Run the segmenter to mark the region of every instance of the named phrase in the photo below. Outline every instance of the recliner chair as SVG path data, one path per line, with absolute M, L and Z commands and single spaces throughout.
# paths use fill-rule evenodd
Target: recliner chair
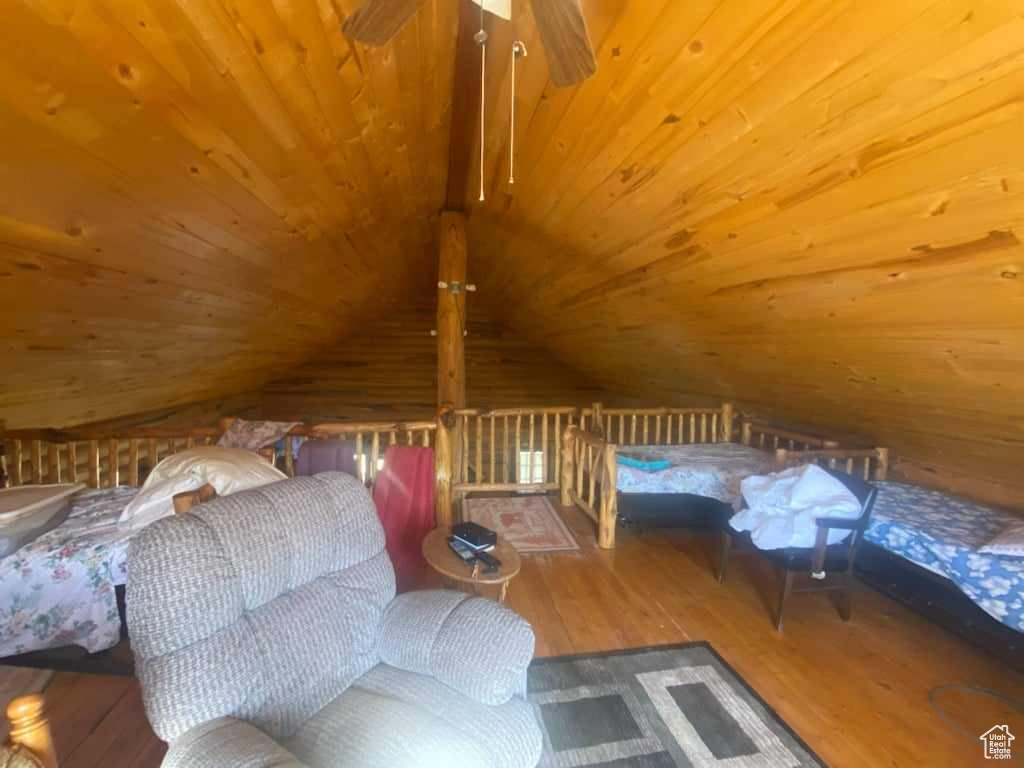
M 458 766 L 534 767 L 540 758 L 542 738 L 533 710 L 525 698 L 526 670 L 535 647 L 532 629 L 521 617 L 489 600 L 445 590 L 406 593 L 395 599 L 394 572 L 384 548 L 384 533 L 367 490 L 354 478 L 340 472 L 286 480 L 200 504 L 188 513 L 156 521 L 132 542 L 128 560 L 127 618 L 147 715 L 156 733 L 170 744 L 164 768 L 384 766 Z

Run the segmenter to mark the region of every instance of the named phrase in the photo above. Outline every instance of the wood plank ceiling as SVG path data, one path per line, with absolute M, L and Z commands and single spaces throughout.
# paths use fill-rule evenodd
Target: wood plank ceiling
M 911 473 L 938 473 L 949 484 L 980 477 L 1009 499 L 1024 487 L 1024 246 L 1024 17 L 1018 0 L 585 0 L 598 74 L 577 88 L 553 89 L 527 2 L 516 1 L 512 23 L 490 21 L 484 169 L 488 200 L 476 204 L 477 147 L 469 109 L 449 131 L 459 0 L 431 0 L 389 48 L 350 48 L 338 27 L 355 0 L 50 0 L 4 6 L 0 68 L 0 286 L 5 367 L 0 414 L 12 426 L 57 426 L 235 391 L 247 391 L 354 329 L 384 303 L 431 290 L 430 218 L 444 205 L 449 158 L 471 157 L 464 199 L 471 214 L 470 278 L 481 286 L 473 301 L 485 303 L 511 326 L 605 386 L 654 401 L 732 398 L 772 417 L 894 447 Z M 511 43 L 524 40 L 516 104 L 517 185 L 507 185 Z
M 599 60 L 598 75 L 576 89 L 552 89 L 526 3 L 518 3 L 515 23 L 492 31 L 485 171 L 488 199 L 471 217 L 472 278 L 480 285 L 479 299 L 505 312 L 509 322 L 609 388 L 637 390 L 653 401 L 729 397 L 770 416 L 893 447 L 910 473 L 966 487 L 967 476 L 1002 486 L 994 496 L 1019 505 L 1024 485 L 1024 248 L 1024 12 L 1019 2 L 904 0 L 811 1 L 769 0 L 588 0 L 585 4 Z M 519 69 L 516 186 L 508 185 L 509 50 L 519 36 L 531 52 Z M 474 200 L 480 165 L 473 165 L 466 199 Z
M 10 427 L 63 426 L 173 405 L 229 392 L 249 391 L 342 334 L 358 330 L 369 308 L 428 291 L 433 278 L 432 219 L 445 199 L 457 6 L 449 0 L 430 1 L 389 47 L 373 50 L 352 47 L 339 29 L 355 0 L 32 0 L 0 0 L 0 342 L 4 369 L 0 386 L 0 417 Z

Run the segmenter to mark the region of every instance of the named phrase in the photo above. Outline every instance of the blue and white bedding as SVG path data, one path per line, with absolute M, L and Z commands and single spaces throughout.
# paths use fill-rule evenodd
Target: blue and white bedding
M 1016 515 L 932 490 L 893 482 L 877 482 L 878 492 L 870 525 L 865 535 L 866 540 L 952 581 L 969 597 L 990 615 L 1015 630 L 1024 632 L 1024 558 L 985 554 L 976 551 L 1009 524 L 1021 520 Z
M 118 517 L 139 489 L 132 487 L 119 487 L 114 489 L 88 490 L 75 495 L 68 518 L 62 524 L 0 560 L 0 657 L 42 649 L 74 644 L 93 652 L 113 647 L 120 638 L 120 622 L 114 586 L 126 583 L 125 563 L 131 531 L 117 527 Z

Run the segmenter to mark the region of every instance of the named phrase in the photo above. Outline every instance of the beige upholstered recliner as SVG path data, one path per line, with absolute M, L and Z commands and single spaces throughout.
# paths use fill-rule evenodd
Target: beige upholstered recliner
M 527 768 L 539 762 L 542 736 L 532 709 L 525 698 L 525 673 L 535 645 L 531 628 L 521 617 L 491 601 L 448 591 L 413 592 L 395 598 L 394 573 L 385 549 L 382 527 L 366 489 L 348 474 L 327 473 L 281 482 L 210 501 L 185 514 L 153 523 L 134 540 L 129 555 L 128 622 L 147 714 L 158 735 L 171 743 L 164 766 L 212 767 L 441 766 Z

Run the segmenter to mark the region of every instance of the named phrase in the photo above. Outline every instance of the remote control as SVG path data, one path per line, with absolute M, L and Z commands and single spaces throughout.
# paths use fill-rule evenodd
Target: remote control
M 475 555 L 477 559 L 481 561 L 486 567 L 486 572 L 494 572 L 500 567 L 501 561 L 495 557 L 485 552 L 477 552 Z
M 477 558 L 477 554 L 469 547 L 462 542 L 451 537 L 448 541 L 450 549 L 471 568 L 474 566 L 474 563 Z

